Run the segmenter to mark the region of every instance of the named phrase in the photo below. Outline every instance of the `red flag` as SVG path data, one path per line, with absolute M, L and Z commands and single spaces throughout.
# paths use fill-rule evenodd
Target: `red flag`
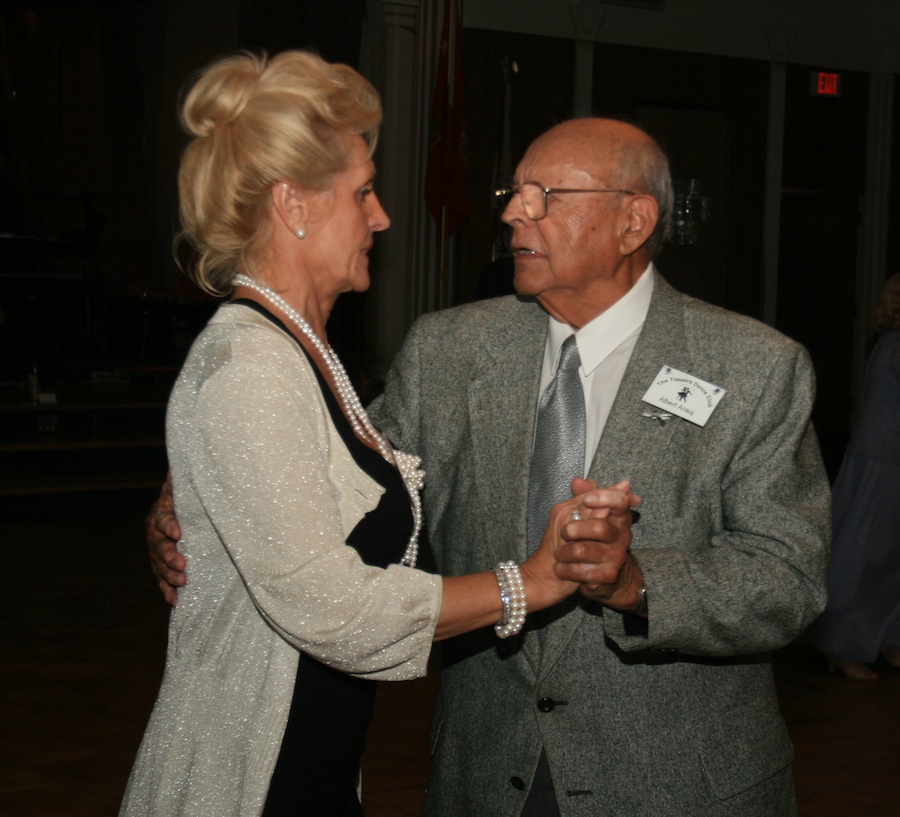
M 469 180 L 461 39 L 461 27 L 457 0 L 445 0 L 445 10 L 433 104 L 432 125 L 425 181 L 425 201 L 438 227 L 438 241 L 456 232 L 467 222 L 469 214 Z

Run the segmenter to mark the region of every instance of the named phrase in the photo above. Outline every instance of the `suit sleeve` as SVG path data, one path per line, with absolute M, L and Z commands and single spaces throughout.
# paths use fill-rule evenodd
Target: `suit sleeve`
M 732 425 L 736 429 L 726 445 L 697 433 L 705 448 L 678 452 L 678 467 L 689 473 L 678 475 L 673 464 L 657 476 L 659 486 L 680 480 L 684 487 L 660 501 L 650 492 L 639 525 L 648 524 L 651 535 L 633 550 L 644 575 L 650 607 L 648 634 L 628 635 L 627 617 L 605 611 L 605 633 L 625 651 L 650 650 L 710 656 L 753 654 L 781 647 L 796 638 L 824 609 L 830 538 L 830 492 L 810 418 L 814 394 L 814 375 L 809 357 L 799 344 L 785 343 L 752 401 Z
M 374 425 L 382 431 L 397 449 L 421 455 L 422 448 L 419 417 L 421 402 L 421 390 L 419 386 L 418 344 L 416 339 L 421 325 L 420 321 L 414 324 L 393 361 L 387 376 L 383 393 L 368 406 L 367 410 Z M 427 472 L 428 462 L 423 464 Z

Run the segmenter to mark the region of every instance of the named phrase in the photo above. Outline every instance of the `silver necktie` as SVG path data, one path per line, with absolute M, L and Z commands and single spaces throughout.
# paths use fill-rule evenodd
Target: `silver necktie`
M 579 375 L 580 357 L 573 333 L 563 344 L 557 372 L 541 397 L 538 408 L 535 438 L 529 478 L 528 519 L 528 548 L 530 554 L 538 547 L 548 522 L 550 509 L 558 502 L 571 498 L 571 479 L 583 476 L 586 444 L 586 429 L 584 395 Z

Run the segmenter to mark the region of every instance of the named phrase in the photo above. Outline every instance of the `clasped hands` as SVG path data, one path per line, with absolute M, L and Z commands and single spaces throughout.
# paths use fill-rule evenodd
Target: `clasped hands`
M 640 503 L 640 497 L 632 493 L 630 483 L 626 480 L 604 488 L 590 480 L 576 479 L 572 482 L 573 499 L 558 504 L 553 508 L 546 533 L 539 549 L 521 568 L 531 573 L 536 580 L 541 573 L 546 578 L 551 570 L 556 580 L 573 584 L 568 591 L 578 590 L 585 597 L 621 612 L 631 612 L 638 604 L 643 583 L 640 567 L 631 552 L 633 511 Z
M 643 582 L 640 566 L 630 552 L 632 512 L 640 503 L 640 497 L 632 493 L 628 480 L 603 488 L 590 480 L 576 479 L 572 482 L 573 498 L 554 506 L 542 546 L 522 566 L 523 573 L 527 572 L 558 601 L 577 590 L 587 598 L 622 612 L 629 612 L 637 606 Z M 167 479 L 157 502 L 146 519 L 146 535 L 151 564 L 163 596 L 173 606 L 177 601 L 177 588 L 185 584 L 186 561 L 175 545 L 182 532 L 173 511 L 171 484 Z M 557 586 L 548 588 L 550 580 Z

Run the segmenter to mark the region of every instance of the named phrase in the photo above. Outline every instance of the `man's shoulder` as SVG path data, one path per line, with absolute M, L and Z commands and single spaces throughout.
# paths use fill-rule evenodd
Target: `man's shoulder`
M 718 306 L 668 287 L 668 295 L 677 306 L 683 318 L 685 332 L 689 342 L 711 351 L 730 351 L 739 349 L 776 352 L 780 349 L 800 346 L 797 342 L 756 318 Z
M 534 300 L 516 295 L 507 295 L 480 300 L 441 310 L 424 315 L 422 319 L 438 319 L 452 321 L 466 321 L 490 319 L 503 316 L 526 313 L 534 311 L 542 311 L 540 306 Z
M 412 333 L 421 336 L 437 335 L 446 337 L 448 333 L 458 336 L 470 335 L 483 337 L 486 332 L 499 333 L 531 326 L 542 326 L 546 324 L 546 313 L 535 301 L 512 295 L 482 300 L 426 314 L 417 319 L 412 328 Z

